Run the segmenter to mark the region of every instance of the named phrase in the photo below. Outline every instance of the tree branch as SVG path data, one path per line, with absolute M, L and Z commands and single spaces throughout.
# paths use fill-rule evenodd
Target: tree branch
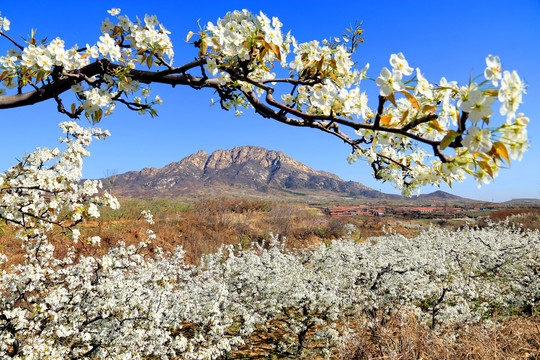
M 0 96 L 0 109 L 12 108 L 31 105 L 51 99 L 68 90 L 74 85 L 83 80 L 101 74 L 112 73 L 119 69 L 125 69 L 122 65 L 113 64 L 106 60 L 99 60 L 84 67 L 75 73 L 65 74 L 61 75 L 56 81 L 45 85 L 33 91 L 14 95 Z M 140 70 L 129 70 L 125 72 L 133 79 L 143 83 L 159 83 L 173 85 L 188 85 L 200 88 L 207 87 L 217 89 L 220 87 L 220 80 L 194 76 L 187 74 L 172 74 L 172 72 L 182 72 L 200 65 L 200 61 L 194 61 L 176 69 L 156 72 Z
M 6 34 L 2 32 L 0 32 L 0 35 L 5 37 L 9 40 L 22 51 L 25 48 L 19 44 L 15 41 L 9 36 Z

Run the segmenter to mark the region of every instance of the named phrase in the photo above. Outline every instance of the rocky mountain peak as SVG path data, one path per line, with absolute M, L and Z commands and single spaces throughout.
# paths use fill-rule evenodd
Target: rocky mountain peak
M 149 168 L 116 176 L 114 182 L 116 187 L 126 194 L 152 192 L 188 192 L 201 187 L 231 187 L 266 192 L 272 189 L 291 191 L 325 191 L 352 194 L 359 194 L 374 191 L 357 182 L 345 182 L 336 175 L 321 171 L 317 171 L 281 152 L 269 150 L 255 146 L 240 146 L 232 149 L 216 150 L 209 155 L 203 149 L 177 162 L 169 164 L 161 169 Z
M 283 162 L 300 166 L 304 164 L 296 162 L 282 152 L 268 150 L 260 147 L 252 146 L 242 146 L 227 150 L 215 150 L 210 156 L 206 164 L 206 169 L 216 169 L 216 170 L 228 168 L 232 166 L 240 166 L 252 162 L 256 163 L 263 168 L 266 168 L 278 165 Z

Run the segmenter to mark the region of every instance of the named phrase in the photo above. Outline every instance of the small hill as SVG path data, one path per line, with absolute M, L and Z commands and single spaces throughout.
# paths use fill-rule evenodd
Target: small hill
M 434 192 L 425 194 L 421 194 L 417 196 L 414 196 L 410 199 L 421 202 L 434 201 L 440 202 L 442 201 L 455 202 L 476 202 L 476 200 L 465 198 L 458 196 L 439 190 Z

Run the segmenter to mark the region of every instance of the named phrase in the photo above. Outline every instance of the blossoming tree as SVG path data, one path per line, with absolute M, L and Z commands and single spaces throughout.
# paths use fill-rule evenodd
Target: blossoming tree
M 392 182 L 407 195 L 427 184 L 454 183 L 469 174 L 482 183 L 494 178 L 501 166 L 521 157 L 527 146 L 527 118 L 518 112 L 525 86 L 515 71 L 503 71 L 499 57 L 488 55 L 485 73 L 461 86 L 444 78 L 430 83 L 419 69 L 412 69 L 402 53 L 390 55 L 390 67 L 369 78 L 369 65 L 357 70 L 351 57 L 362 41 L 362 29 L 357 25 L 333 41 L 298 43 L 290 33 L 283 35 L 280 20 L 244 10 L 231 13 L 186 38 L 196 50 L 194 61 L 178 66 L 173 64 L 173 47 L 165 27 L 152 15 L 133 21 L 114 8 L 101 27 L 102 35 L 95 44 L 67 47 L 61 38 L 39 41 L 33 34 L 21 44 L 9 35 L 10 21 L 0 16 L 0 37 L 15 46 L 0 58 L 0 109 L 26 106 L 45 101 L 56 101 L 58 111 L 72 120 L 61 123 L 63 149 L 38 148 L 0 176 L 0 220 L 19 229 L 18 236 L 26 252 L 25 262 L 0 273 L 0 356 L 25 359 L 135 358 L 178 357 L 189 359 L 216 358 L 229 353 L 256 331 L 277 329 L 287 337 L 276 342 L 275 350 L 298 358 L 306 351 L 308 334 L 317 334 L 318 344 L 334 344 L 340 336 L 339 319 L 359 307 L 372 312 L 390 301 L 430 313 L 434 325 L 440 315 L 480 317 L 489 304 L 478 309 L 467 300 L 496 298 L 496 302 L 538 303 L 537 279 L 529 273 L 538 274 L 538 233 L 523 236 L 511 232 L 500 238 L 500 247 L 485 246 L 483 234 L 474 250 L 458 253 L 448 242 L 445 248 L 421 238 L 420 248 L 441 250 L 436 256 L 424 254 L 424 260 L 404 259 L 400 248 L 392 258 L 385 246 L 356 250 L 352 243 L 295 255 L 277 248 L 248 250 L 236 256 L 232 248 L 205 260 L 198 270 L 184 265 L 181 251 L 171 258 L 158 254 L 151 258 L 139 254 L 146 242 L 137 247 L 120 246 L 102 257 L 76 256 L 74 247 L 60 260 L 46 234 L 56 225 L 72 240 L 89 248 L 99 245 L 99 237 L 84 238 L 77 226 L 85 219 L 99 217 L 99 205 L 118 207 L 117 199 L 100 190 L 99 181 L 80 181 L 83 159 L 92 140 L 105 138 L 109 132 L 94 127 L 84 128 L 77 120 L 85 117 L 94 125 L 113 113 L 117 103 L 137 112 L 156 115 L 155 106 L 161 104 L 159 96 L 150 97 L 149 84 L 156 83 L 213 89 L 218 95 L 221 108 L 240 110 L 251 108 L 261 116 L 294 126 L 314 128 L 337 137 L 352 147 L 351 161 L 364 156 L 370 164 L 376 178 Z M 374 80 L 380 90 L 374 108 L 369 107 L 367 93 L 361 91 L 361 81 Z M 447 260 L 442 269 L 429 269 L 422 261 L 435 258 Z M 496 280 L 488 287 L 479 282 L 489 273 Z M 497 100 L 503 121 L 495 119 L 492 108 Z M 467 281 L 453 281 L 454 270 L 459 268 Z M 344 258 L 339 252 L 350 254 L 351 264 L 340 265 Z M 515 280 L 499 279 L 500 267 Z M 459 246 L 472 246 L 467 232 Z M 74 92 L 74 102 L 66 106 L 68 91 Z M 326 356 L 330 345 L 318 349 Z M 8 260 L 0 253 L 0 266 Z M 148 230 L 148 242 L 156 236 Z M 498 238 L 488 231 L 486 239 Z M 417 282 L 417 288 L 403 286 Z M 152 223 L 150 213 L 143 214 Z

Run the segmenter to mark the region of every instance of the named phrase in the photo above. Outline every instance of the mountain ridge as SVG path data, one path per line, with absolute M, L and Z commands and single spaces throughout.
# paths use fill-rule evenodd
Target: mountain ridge
M 201 150 L 178 161 L 170 163 L 159 169 L 153 167 L 145 168 L 139 171 L 131 171 L 104 179 L 105 185 L 117 195 L 136 197 L 188 197 L 231 196 L 264 197 L 310 196 L 317 198 L 359 198 L 377 200 L 403 200 L 403 196 L 383 193 L 368 187 L 359 182 L 347 181 L 332 173 L 313 169 L 282 152 L 254 146 L 238 146 L 232 149 L 225 150 L 219 149 L 209 154 Z M 431 200 L 450 201 L 469 200 L 438 190 L 434 195 L 427 194 L 412 198 L 416 200 Z

